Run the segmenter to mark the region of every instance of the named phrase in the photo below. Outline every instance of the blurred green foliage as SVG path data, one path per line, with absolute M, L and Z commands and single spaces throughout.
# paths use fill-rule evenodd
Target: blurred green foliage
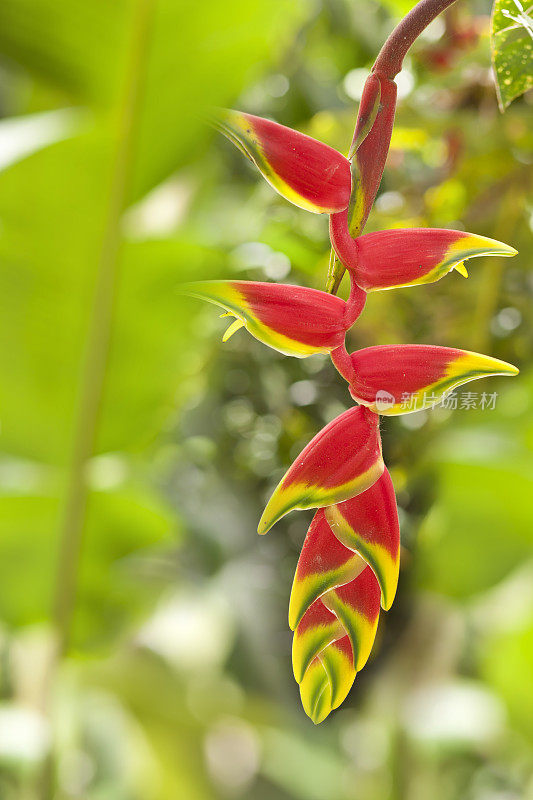
M 382 615 L 375 651 L 343 708 L 317 729 L 305 719 L 292 677 L 286 610 L 293 572 L 310 515 L 291 514 L 264 540 L 254 535 L 262 505 L 287 465 L 314 433 L 351 402 L 327 358 L 288 359 L 268 350 L 241 331 L 222 347 L 223 324 L 212 310 L 178 296 L 180 281 L 221 276 L 292 281 L 323 288 L 329 254 L 326 219 L 293 208 L 270 190 L 236 150 L 209 132 L 202 117 L 211 105 L 228 105 L 275 118 L 346 151 L 363 82 L 382 41 L 410 4 L 400 0 L 268 0 L 186 3 L 181 0 L 4 0 L 0 5 L 0 411 L 2 441 L 0 515 L 0 798 L 38 800 L 50 797 L 92 800 L 210 800 L 232 797 L 259 800 L 519 800 L 533 796 L 533 515 L 531 511 L 533 430 L 531 202 L 533 136 L 531 95 L 518 99 L 501 117 L 490 72 L 488 5 L 459 3 L 418 42 L 399 79 L 400 99 L 390 157 L 368 230 L 421 225 L 460 227 L 514 244 L 521 254 L 511 261 L 474 260 L 467 282 L 455 273 L 438 284 L 372 295 L 350 336 L 351 349 L 379 343 L 422 342 L 477 349 L 519 364 L 520 377 L 472 383 L 473 392 L 498 392 L 495 409 L 433 410 L 382 422 L 384 446 L 399 498 L 403 545 L 401 582 L 393 610 Z M 59 531 L 73 466 L 72 455 L 98 270 L 102 263 L 111 269 L 111 340 L 96 422 L 96 445 L 82 472 L 87 491 L 80 565 L 73 559 L 68 576 L 58 564 Z M 69 577 L 77 587 L 68 656 L 57 659 L 52 598 Z

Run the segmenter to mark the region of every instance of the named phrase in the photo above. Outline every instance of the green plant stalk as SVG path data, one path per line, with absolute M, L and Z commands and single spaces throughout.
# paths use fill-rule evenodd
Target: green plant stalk
M 68 650 L 75 604 L 88 496 L 87 465 L 93 454 L 100 416 L 110 350 L 121 247 L 121 218 L 127 204 L 134 158 L 137 127 L 155 0 L 137 0 L 133 12 L 129 62 L 127 66 L 123 91 L 118 110 L 118 134 L 115 154 L 111 166 L 109 194 L 84 357 L 73 434 L 73 444 L 59 533 L 59 545 L 52 612 L 52 621 L 56 638 L 56 648 L 47 679 L 49 706 L 57 669 L 62 658 Z M 53 765 L 51 759 L 45 767 L 39 795 L 45 800 L 54 796 Z
M 60 532 L 60 540 L 56 579 L 56 587 L 52 618 L 59 637 L 59 655 L 68 649 L 71 621 L 75 600 L 77 573 L 87 500 L 86 466 L 93 453 L 100 413 L 112 332 L 115 298 L 119 268 L 121 239 L 120 224 L 126 206 L 134 157 L 135 136 L 152 13 L 155 0 L 137 0 L 131 47 L 131 59 L 126 77 L 123 97 L 120 106 L 117 148 L 112 166 L 109 199 L 97 273 L 95 290 L 85 352 L 73 438 L 73 448 Z

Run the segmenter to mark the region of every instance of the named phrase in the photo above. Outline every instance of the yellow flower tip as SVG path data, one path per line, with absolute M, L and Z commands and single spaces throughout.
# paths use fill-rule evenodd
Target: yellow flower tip
M 240 319 L 235 319 L 226 330 L 222 338 L 222 342 L 224 343 L 229 340 L 232 335 L 238 330 L 244 326 L 244 322 Z M 223 315 L 221 316 L 227 316 Z M 227 315 L 228 316 L 232 315 Z
M 516 366 L 504 361 L 497 359 L 492 359 L 492 362 L 495 373 L 493 374 L 497 374 L 509 376 L 515 376 L 519 374 L 519 370 Z
M 290 630 L 295 631 L 296 628 L 304 612 L 302 612 L 302 603 L 301 599 L 298 595 L 294 583 L 293 585 L 289 602 L 288 621 Z
M 513 257 L 519 253 L 514 247 L 499 242 L 495 242 L 495 246 L 489 252 L 481 253 L 482 256 L 486 255 L 490 255 L 506 257 Z
M 465 262 L 460 262 L 454 266 L 455 270 L 464 277 L 468 279 L 468 272 L 464 263 Z
M 316 726 L 321 723 L 328 717 L 332 710 L 331 706 L 324 702 L 322 705 L 319 701 L 315 707 L 312 716 L 309 717 Z
M 495 376 L 499 375 L 506 376 L 514 376 L 519 374 L 519 369 L 514 365 L 499 359 L 476 353 L 465 351 L 464 355 L 461 360 L 465 370 L 471 370 L 475 377 L 482 377 L 490 375 Z
M 331 695 L 331 687 L 324 674 L 322 665 L 311 668 L 310 674 L 300 683 L 300 692 L 303 708 L 306 714 L 316 726 L 325 720 L 332 710 Z
M 470 235 L 467 239 L 472 244 L 474 249 L 480 248 L 479 255 L 498 255 L 508 257 L 515 256 L 518 252 L 515 248 L 507 244 L 491 238 L 477 235 Z M 463 239 L 463 245 L 466 243 Z M 467 258 L 472 256 L 468 255 Z
M 388 611 L 392 606 L 395 598 L 396 592 L 396 586 L 393 591 L 391 591 L 389 595 L 385 594 L 382 590 L 381 595 L 381 607 L 384 611 Z
M 273 525 L 274 523 L 270 518 L 265 516 L 268 509 L 267 505 L 259 522 L 258 526 L 257 531 L 259 535 L 263 535 L 267 533 Z
M 262 535 L 267 533 L 275 523 L 291 510 L 297 506 L 290 504 L 291 494 L 289 491 L 289 499 L 281 487 L 283 480 L 275 489 L 266 506 L 260 519 L 258 526 L 258 533 Z

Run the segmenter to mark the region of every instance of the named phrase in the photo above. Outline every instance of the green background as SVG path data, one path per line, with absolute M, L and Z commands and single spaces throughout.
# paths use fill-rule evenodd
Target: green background
M 4 800 L 225 800 L 519 800 L 533 796 L 533 427 L 531 201 L 533 136 L 531 95 L 517 100 L 501 116 L 490 69 L 489 5 L 462 1 L 415 45 L 399 81 L 400 96 L 390 158 L 367 230 L 414 226 L 455 227 L 498 238 L 518 248 L 519 257 L 470 261 L 468 281 L 455 272 L 437 284 L 374 294 L 349 336 L 349 349 L 384 343 L 432 343 L 482 351 L 520 366 L 518 378 L 476 381 L 467 390 L 497 393 L 496 408 L 422 412 L 382 423 L 385 456 L 397 490 L 402 532 L 402 571 L 395 606 L 382 616 L 373 655 L 342 708 L 317 728 L 304 715 L 292 675 L 287 610 L 291 582 L 310 513 L 291 514 L 260 540 L 254 532 L 264 503 L 291 460 L 323 425 L 351 404 L 345 385 L 326 358 L 290 359 L 268 350 L 242 331 L 222 346 L 223 322 L 212 307 L 179 296 L 180 281 L 219 277 L 290 281 L 323 289 L 329 253 L 326 218 L 296 209 L 274 193 L 236 149 L 208 129 L 203 117 L 212 105 L 226 105 L 276 119 L 347 151 L 362 83 L 382 42 L 409 5 L 401 0 L 205 0 L 1 0 L 0 13 L 0 796 Z M 65 499 L 73 478 L 72 446 L 90 430 L 94 411 L 94 454 L 80 466 L 88 501 L 76 503 L 84 527 L 80 558 L 57 562 Z M 109 320 L 111 338 L 100 385 L 83 382 L 92 319 L 97 338 Z M 66 655 L 60 658 L 52 607 L 71 584 L 76 588 Z M 93 310 L 98 273 L 105 287 Z

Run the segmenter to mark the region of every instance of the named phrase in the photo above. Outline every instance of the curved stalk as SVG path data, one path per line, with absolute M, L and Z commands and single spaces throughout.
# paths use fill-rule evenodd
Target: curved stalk
M 420 0 L 407 15 L 403 18 L 390 35 L 382 47 L 373 66 L 372 71 L 377 74 L 381 74 L 391 80 L 401 71 L 404 58 L 412 44 L 430 23 L 449 6 L 453 4 L 456 0 Z

